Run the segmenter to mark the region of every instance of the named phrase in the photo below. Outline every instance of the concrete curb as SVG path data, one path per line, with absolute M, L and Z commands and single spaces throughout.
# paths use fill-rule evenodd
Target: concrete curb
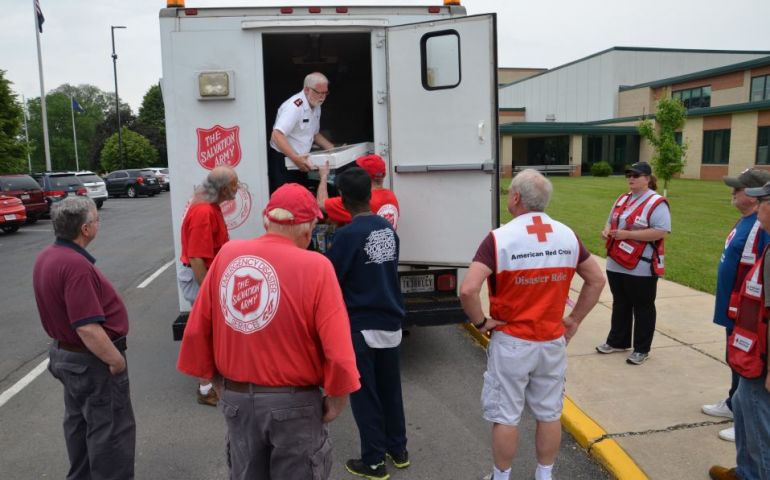
M 563 411 L 561 421 L 563 426 L 576 440 L 581 447 L 586 448 L 591 455 L 604 466 L 619 480 L 648 480 L 647 476 L 642 470 L 614 439 L 607 437 L 607 433 L 592 419 L 581 410 L 570 398 L 565 395 Z M 489 343 L 489 338 L 467 322 L 464 327 L 485 349 Z

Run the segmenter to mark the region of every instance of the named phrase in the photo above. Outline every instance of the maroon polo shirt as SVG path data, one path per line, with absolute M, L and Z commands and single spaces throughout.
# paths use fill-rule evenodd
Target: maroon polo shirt
M 123 301 L 105 276 L 94 266 L 95 260 L 87 251 L 71 241 L 57 239 L 54 243 L 43 250 L 36 259 L 33 272 L 33 286 L 39 314 L 45 331 L 51 338 L 77 345 L 84 346 L 75 329 L 90 323 L 100 323 L 112 340 L 128 334 L 128 315 Z

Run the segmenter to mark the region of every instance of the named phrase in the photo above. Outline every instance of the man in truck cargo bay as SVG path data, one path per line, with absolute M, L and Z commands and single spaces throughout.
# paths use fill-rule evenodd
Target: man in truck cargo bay
M 314 168 L 308 159 L 308 154 L 315 143 L 325 150 L 333 148 L 333 144 L 320 133 L 321 106 L 329 93 L 329 81 L 322 73 L 314 72 L 305 77 L 303 90 L 283 102 L 279 108 L 271 136 L 268 152 L 268 173 L 270 194 L 285 183 L 291 182 L 307 184 L 307 172 Z M 299 169 L 290 171 L 286 167 L 284 157 L 288 157 Z

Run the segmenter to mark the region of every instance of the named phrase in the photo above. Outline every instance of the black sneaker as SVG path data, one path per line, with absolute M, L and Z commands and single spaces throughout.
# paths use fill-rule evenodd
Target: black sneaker
M 376 465 L 372 466 L 367 465 L 360 459 L 351 459 L 347 461 L 345 465 L 348 472 L 354 475 L 360 476 L 370 480 L 386 480 L 390 478 L 390 476 L 387 471 L 384 461 Z
M 392 462 L 395 467 L 399 469 L 403 469 L 409 467 L 410 465 L 409 455 L 407 450 L 404 450 L 402 453 L 387 452 L 386 455 Z

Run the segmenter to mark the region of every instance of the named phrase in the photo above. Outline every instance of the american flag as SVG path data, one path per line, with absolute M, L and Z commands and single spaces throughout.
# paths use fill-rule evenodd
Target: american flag
M 38 27 L 40 33 L 44 32 L 43 31 L 42 27 L 45 19 L 44 18 L 39 2 L 39 0 L 35 0 L 34 7 L 35 5 L 35 11 L 37 19 L 37 23 Z

